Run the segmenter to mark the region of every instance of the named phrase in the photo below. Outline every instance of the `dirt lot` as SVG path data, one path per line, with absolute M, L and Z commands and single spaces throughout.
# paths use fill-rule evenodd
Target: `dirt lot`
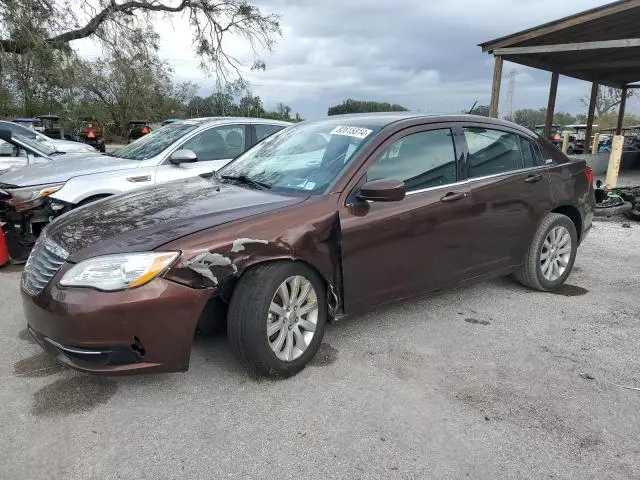
M 640 467 L 640 392 L 622 387 L 640 387 L 640 223 L 626 228 L 615 222 L 599 222 L 581 250 L 569 286 L 558 295 L 531 292 L 503 279 L 395 306 L 330 327 L 315 364 L 293 379 L 278 382 L 250 379 L 236 364 L 223 337 L 196 340 L 189 373 L 101 380 L 58 367 L 27 340 L 18 294 L 18 269 L 0 270 L 0 432 L 0 478 L 84 479 L 353 478 L 556 478 L 587 479 L 638 478 Z

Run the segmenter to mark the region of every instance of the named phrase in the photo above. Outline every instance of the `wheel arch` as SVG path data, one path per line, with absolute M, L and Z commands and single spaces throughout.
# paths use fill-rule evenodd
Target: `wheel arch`
M 583 229 L 582 231 L 583 224 L 583 220 L 579 210 L 575 206 L 566 204 L 559 206 L 552 210 L 551 213 L 556 213 L 564 215 L 571 219 L 574 224 L 578 238 L 579 243 L 582 239 Z

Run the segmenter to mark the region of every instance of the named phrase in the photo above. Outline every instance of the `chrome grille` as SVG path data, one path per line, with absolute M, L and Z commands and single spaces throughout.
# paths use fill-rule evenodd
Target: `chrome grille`
M 22 277 L 22 281 L 25 291 L 32 295 L 36 295 L 41 292 L 66 261 L 68 254 L 65 250 L 47 238 L 43 233 L 34 246 L 26 263 Z

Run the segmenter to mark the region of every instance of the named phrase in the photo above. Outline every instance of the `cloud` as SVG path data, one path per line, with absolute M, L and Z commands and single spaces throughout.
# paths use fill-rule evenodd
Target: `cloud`
M 458 112 L 469 108 L 477 100 L 481 105 L 489 102 L 493 59 L 482 52 L 476 44 L 600 5 L 602 0 L 583 0 L 579 3 L 559 2 L 555 0 L 483 0 L 449 0 L 440 2 L 407 0 L 324 0 L 320 2 L 305 0 L 256 0 L 262 11 L 280 14 L 283 36 L 271 54 L 264 54 L 268 69 L 263 72 L 245 72 L 255 94 L 260 95 L 267 106 L 280 102 L 289 104 L 304 117 L 324 116 L 328 107 L 348 98 L 388 101 L 426 112 Z M 162 36 L 161 55 L 173 65 L 178 79 L 198 81 L 207 93 L 213 82 L 200 72 L 192 52 L 189 26 L 185 19 L 176 19 L 171 23 L 161 19 L 156 24 Z M 500 110 L 507 111 L 508 74 L 511 69 L 518 67 L 513 104 L 515 108 L 546 106 L 550 73 L 505 63 Z M 579 100 L 590 91 L 588 83 L 561 77 L 556 108 L 576 113 L 585 110 Z M 245 42 L 233 38 L 225 45 L 232 53 L 250 64 L 253 56 Z M 638 109 L 635 101 L 630 104 L 630 110 Z

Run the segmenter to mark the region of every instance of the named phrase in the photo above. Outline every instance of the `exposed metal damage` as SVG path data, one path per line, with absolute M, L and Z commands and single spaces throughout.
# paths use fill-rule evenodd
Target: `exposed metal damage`
M 230 258 L 216 253 L 205 252 L 198 255 L 192 259 L 184 262 L 183 266 L 190 269 L 211 281 L 214 285 L 218 285 L 218 279 L 214 274 L 211 267 L 218 266 L 228 266 L 232 268 L 234 273 L 237 273 L 237 268 Z
M 233 241 L 231 252 L 236 253 L 245 250 L 245 244 L 253 243 L 266 244 L 270 243 L 266 240 L 246 238 L 240 238 Z

